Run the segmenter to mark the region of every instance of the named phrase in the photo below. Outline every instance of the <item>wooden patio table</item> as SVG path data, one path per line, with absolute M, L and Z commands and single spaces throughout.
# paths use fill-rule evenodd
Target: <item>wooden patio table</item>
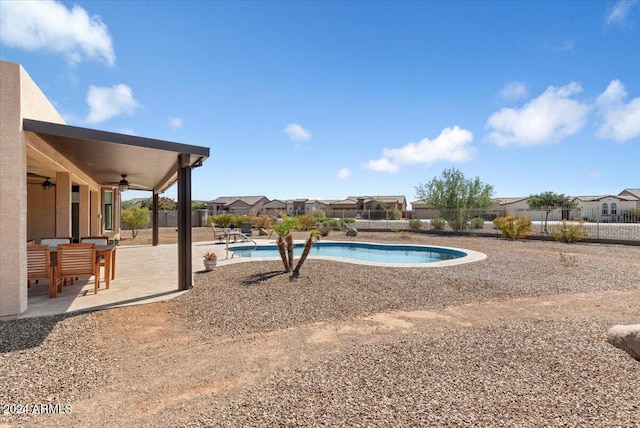
M 105 273 L 104 273 L 106 289 L 109 289 L 111 279 L 115 279 L 116 259 L 116 245 L 111 244 L 109 245 L 95 245 L 96 255 L 96 262 L 99 263 L 100 257 L 104 257 L 105 261 Z M 50 251 L 51 262 L 55 267 L 57 258 L 57 248 Z M 96 282 L 100 282 L 100 269 L 98 264 L 95 277 Z

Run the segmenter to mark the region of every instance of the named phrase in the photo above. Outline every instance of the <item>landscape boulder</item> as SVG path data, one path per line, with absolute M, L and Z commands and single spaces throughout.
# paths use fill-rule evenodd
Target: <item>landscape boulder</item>
M 353 228 L 348 228 L 346 234 L 348 236 L 356 236 L 358 232 L 357 233 L 357 229 Z
M 625 351 L 638 361 L 640 361 L 640 324 L 633 325 L 617 325 L 608 330 L 606 337 L 608 342 L 620 349 Z

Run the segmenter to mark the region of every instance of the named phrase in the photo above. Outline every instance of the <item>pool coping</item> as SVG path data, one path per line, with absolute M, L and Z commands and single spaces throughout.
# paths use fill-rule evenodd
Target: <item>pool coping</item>
M 402 243 L 403 244 L 354 241 L 328 240 L 322 240 L 323 243 L 345 243 L 404 247 L 408 246 L 432 248 L 438 248 L 462 252 L 467 256 L 454 259 L 425 263 L 391 263 L 367 261 L 327 256 L 309 256 L 308 259 L 319 260 L 325 260 L 362 265 L 386 267 L 415 268 L 423 268 L 452 266 L 475 262 L 486 259 L 487 255 L 477 251 L 467 249 L 434 245 L 426 245 Z M 245 258 L 239 257 L 237 258 L 232 255 L 227 259 L 218 260 L 220 265 L 231 263 L 282 260 L 278 257 L 257 257 Z M 256 246 L 271 246 L 276 245 L 276 241 L 271 240 L 264 242 L 256 241 Z M 233 248 L 251 245 L 246 242 L 229 244 L 229 252 L 233 251 Z M 305 240 L 295 240 L 293 244 L 304 244 Z

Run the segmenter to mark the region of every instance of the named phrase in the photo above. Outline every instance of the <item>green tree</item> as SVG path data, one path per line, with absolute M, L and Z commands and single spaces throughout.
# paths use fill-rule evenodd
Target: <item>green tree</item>
M 207 209 L 207 204 L 203 202 L 192 202 L 192 204 L 191 208 L 193 211 Z
M 387 205 L 384 201 L 377 199 L 373 199 L 369 206 L 370 211 L 369 218 L 375 220 L 383 219 L 386 217 L 387 209 Z
M 530 195 L 528 202 L 529 207 L 532 209 L 543 209 L 546 213 L 544 225 L 544 232 L 548 233 L 547 227 L 548 217 L 552 210 L 559 208 L 573 208 L 575 205 L 568 197 L 563 194 L 559 194 L 549 191 L 534 195 Z
M 435 177 L 428 183 L 419 184 L 416 188 L 417 199 L 424 201 L 431 206 L 439 210 L 441 215 L 454 230 L 466 230 L 469 216 L 475 217 L 492 205 L 493 186 L 482 182 L 478 177 L 471 179 L 466 179 L 460 170 L 453 168 L 443 170 L 440 178 Z
M 176 210 L 177 204 L 173 199 L 166 197 L 158 197 L 158 210 L 163 211 L 172 211 Z M 150 210 L 152 209 L 152 198 L 145 198 L 140 203 L 141 208 L 146 208 Z
M 133 239 L 137 236 L 139 229 L 147 225 L 150 221 L 150 216 L 148 208 L 142 208 L 134 205 L 126 209 L 121 211 L 121 222 L 131 228 Z

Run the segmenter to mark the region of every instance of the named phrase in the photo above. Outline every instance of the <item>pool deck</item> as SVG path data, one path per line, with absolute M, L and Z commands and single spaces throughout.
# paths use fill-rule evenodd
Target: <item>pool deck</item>
M 117 250 L 115 279 L 111 280 L 109 290 L 105 288 L 104 280 L 101 280 L 99 292 L 94 294 L 94 277 L 78 280 L 72 285 L 67 285 L 57 298 L 48 298 L 48 281 L 42 281 L 32 285 L 28 292 L 28 309 L 17 317 L 18 319 L 99 310 L 117 307 L 165 301 L 176 297 L 186 292 L 178 290 L 177 244 L 165 244 L 156 246 L 119 246 Z M 228 264 L 262 260 L 279 260 L 279 258 L 234 258 L 229 250 L 227 258 L 227 246 L 213 241 L 207 242 L 196 242 L 192 244 L 192 267 L 194 276 L 203 273 L 202 255 L 208 251 L 214 251 L 218 257 L 218 267 Z M 396 267 L 412 267 L 429 268 L 449 266 L 481 260 L 487 257 L 482 253 L 463 249 L 451 248 L 468 253 L 468 257 L 430 263 L 378 263 L 329 257 L 316 257 L 314 258 L 369 265 Z M 256 241 L 257 245 L 275 245 L 275 240 L 260 239 Z M 254 245 L 250 242 L 230 244 L 229 249 L 235 246 Z M 396 244 L 383 244 L 388 247 Z M 344 242 L 342 241 L 322 241 L 326 242 Z

